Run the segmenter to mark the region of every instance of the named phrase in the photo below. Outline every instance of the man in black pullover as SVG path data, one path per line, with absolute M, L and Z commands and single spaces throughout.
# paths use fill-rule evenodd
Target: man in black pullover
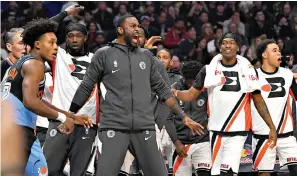
M 176 114 L 180 114 L 183 118 L 183 122 L 195 133 L 200 134 L 203 127 L 189 118 L 182 110 L 172 95 L 170 89 L 165 83 L 156 69 L 154 62 L 152 53 L 147 50 L 138 47 L 139 31 L 139 24 L 136 18 L 130 14 L 120 17 L 117 23 L 117 41 L 109 46 L 99 49 L 94 55 L 91 63 L 81 84 L 75 94 L 70 107 L 70 112 L 77 112 L 87 100 L 92 91 L 94 84 L 103 83 L 106 89 L 106 94 L 102 95 L 100 110 L 101 114 L 99 132 L 99 137 L 102 143 L 102 153 L 97 166 L 97 175 L 112 176 L 117 175 L 124 160 L 125 155 L 128 148 L 132 148 L 135 152 L 136 156 L 145 175 L 164 176 L 168 174 L 164 165 L 156 143 L 155 120 L 151 103 L 151 93 L 153 89 L 156 92 L 159 98 L 165 102 Z
M 209 134 L 205 126 L 204 134 L 199 136 L 191 134 L 191 132 L 188 127 L 184 125 L 179 117 L 175 117 L 174 119 L 168 119 L 168 123 L 174 123 L 177 132 L 178 138 L 185 146 L 187 154 L 187 157 L 183 158 L 179 156 L 177 156 L 177 152 L 174 152 L 173 159 L 174 162 L 173 167 L 173 171 L 174 175 L 179 176 L 192 176 L 192 167 L 194 167 L 196 172 L 200 176 L 210 176 L 211 160 L 211 148 L 209 140 Z M 184 102 L 180 101 L 181 106 L 182 106 L 185 113 L 189 114 L 194 121 L 206 126 L 208 117 L 207 112 L 207 92 L 203 91 L 196 99 L 190 102 Z M 179 90 L 187 90 L 193 85 L 196 76 L 199 72 L 203 66 L 196 61 L 189 61 L 183 65 L 181 70 L 183 78 L 179 79 L 177 82 L 172 85 L 172 88 Z

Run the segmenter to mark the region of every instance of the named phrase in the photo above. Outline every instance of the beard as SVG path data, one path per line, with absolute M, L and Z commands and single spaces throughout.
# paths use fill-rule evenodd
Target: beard
M 138 44 L 134 44 L 132 41 L 132 35 L 129 34 L 125 32 L 125 28 L 124 30 L 124 40 L 127 46 L 130 47 L 138 47 Z

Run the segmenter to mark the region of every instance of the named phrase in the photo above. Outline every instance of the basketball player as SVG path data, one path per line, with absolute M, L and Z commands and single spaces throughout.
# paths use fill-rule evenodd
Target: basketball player
M 269 148 L 268 140 L 269 128 L 262 119 L 257 111 L 253 101 L 251 107 L 252 113 L 253 145 L 253 153 L 254 169 L 259 172 L 259 176 L 269 176 L 269 172 L 273 172 L 276 158 L 276 153 L 278 153 L 281 168 L 282 167 L 287 165 L 291 175 L 297 175 L 297 144 L 296 139 L 293 134 L 294 126 L 296 118 L 296 107 L 295 98 L 297 95 L 297 86 L 292 72 L 288 69 L 280 67 L 280 63 L 282 62 L 280 50 L 275 41 L 270 39 L 267 39 L 261 42 L 257 48 L 257 56 L 263 65 L 257 69 L 259 77 L 259 81 L 261 86 L 261 94 L 265 101 L 272 118 L 273 122 L 277 129 L 277 136 L 278 140 L 275 148 Z
M 189 130 L 182 122 L 178 117 L 176 117 L 170 121 L 175 125 L 179 140 L 180 140 L 184 146 L 185 144 L 186 156 L 177 156 L 178 152 L 174 152 L 173 156 L 174 158 L 173 175 L 178 176 L 192 176 L 192 168 L 194 167 L 196 173 L 200 176 L 210 176 L 211 160 L 211 148 L 209 138 L 209 134 L 206 128 L 203 135 L 192 135 Z M 194 101 L 188 102 L 180 102 L 181 106 L 182 106 L 185 113 L 189 114 L 192 119 L 201 124 L 207 125 L 207 93 L 205 89 Z M 172 85 L 171 87 L 177 90 L 187 90 L 192 87 L 195 81 L 196 76 L 202 68 L 204 66 L 196 61 L 190 61 L 183 64 L 181 70 L 183 78 L 182 78 Z
M 236 53 L 239 51 L 239 41 L 236 35 L 231 33 L 227 33 L 221 37 L 220 45 L 221 55 L 218 55 L 217 59 L 213 58 L 212 62 L 207 66 L 208 70 L 204 67 L 198 74 L 194 84 L 189 90 L 179 91 L 174 89 L 172 90 L 176 97 L 182 101 L 193 101 L 201 92 L 206 82 L 208 86 L 209 119 L 208 128 L 210 132 L 210 136 L 212 151 L 212 165 L 211 174 L 216 175 L 231 176 L 235 173 L 238 173 L 242 150 L 247 137 L 247 134 L 250 129 L 250 113 L 249 109 L 250 103 L 250 95 L 251 95 L 257 110 L 269 128 L 269 143 L 273 148 L 276 144 L 276 130 L 271 118 L 269 112 L 258 88 L 256 73 L 254 69 L 250 67 L 249 61 L 244 58 L 239 58 Z M 248 89 L 251 85 L 252 89 Z M 249 85 L 246 85 L 248 81 Z
M 43 92 L 45 79 L 44 74 L 44 61 L 52 61 L 56 58 L 57 52 L 57 39 L 55 35 L 57 24 L 49 20 L 41 19 L 37 20 L 34 20 L 26 24 L 24 28 L 24 32 L 22 34 L 24 43 L 28 45 L 32 48 L 30 54 L 24 56 L 12 65 L 8 73 L 8 77 L 2 86 L 2 97 L 3 101 L 8 101 L 13 104 L 13 110 L 15 117 L 15 123 L 21 127 L 25 142 L 23 148 L 25 155 L 25 162 L 23 168 L 25 173 L 25 167 L 31 152 L 33 144 L 37 139 L 34 134 L 34 129 L 36 121 L 37 115 L 39 115 L 60 121 L 63 124 L 58 127 L 58 129 L 61 133 L 70 134 L 74 128 L 74 122 L 84 125 L 89 126 L 90 120 L 88 117 L 74 115 L 61 110 L 53 106 L 47 102 L 41 100 Z M 39 144 L 36 149 L 32 150 L 34 152 L 43 153 Z M 43 155 L 39 157 L 45 158 Z
M 203 127 L 193 121 L 185 114 L 181 110 L 179 106 L 173 97 L 168 86 L 167 87 L 160 75 L 156 70 L 153 60 L 153 55 L 147 50 L 138 47 L 139 28 L 139 24 L 136 18 L 131 15 L 125 15 L 119 18 L 116 29 L 118 36 L 116 42 L 100 49 L 95 53 L 91 63 L 87 71 L 83 81 L 76 92 L 70 107 L 70 112 L 77 112 L 87 100 L 92 91 L 94 84 L 103 83 L 106 89 L 106 93 L 102 95 L 100 109 L 102 115 L 100 119 L 99 136 L 102 143 L 102 148 L 101 157 L 98 162 L 96 175 L 113 176 L 118 174 L 122 165 L 128 148 L 134 148 L 136 156 L 145 175 L 151 175 L 162 176 L 168 174 L 164 165 L 156 143 L 155 122 L 153 112 L 151 105 L 151 93 L 153 89 L 156 92 L 159 98 L 163 100 L 175 113 L 183 116 L 184 122 L 195 133 L 199 132 Z
M 73 133 L 67 136 L 55 132 L 59 122 L 55 120 L 50 120 L 50 122 L 45 144 L 43 149 L 45 157 L 46 157 L 49 169 L 49 175 L 58 175 L 62 174 L 65 165 L 68 158 L 72 167 L 70 167 L 70 175 L 75 176 L 83 175 L 87 167 L 91 152 L 93 143 L 97 134 L 99 118 L 99 106 L 98 91 L 96 87 L 93 87 L 93 90 L 88 100 L 80 110 L 78 114 L 86 114 L 92 118 L 93 127 L 86 129 L 80 125 L 76 125 Z M 86 71 L 91 61 L 93 54 L 89 52 L 89 48 L 87 40 L 87 30 L 85 26 L 74 22 L 66 27 L 66 50 L 59 47 L 56 60 L 52 62 L 53 84 L 52 92 L 53 90 L 52 104 L 61 108 L 66 111 L 69 109 L 71 101 L 74 95 L 76 90 L 82 81 Z

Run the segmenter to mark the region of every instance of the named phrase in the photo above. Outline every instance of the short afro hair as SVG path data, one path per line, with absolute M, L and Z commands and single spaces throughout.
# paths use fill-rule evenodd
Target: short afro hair
M 263 51 L 264 53 L 266 49 L 269 44 L 274 44 L 272 43 L 276 44 L 276 41 L 272 39 L 266 39 L 262 41 L 261 42 L 257 47 L 256 50 L 256 54 L 258 61 L 259 59 L 261 63 L 263 63 L 263 59 L 262 57 Z
M 24 29 L 23 34 L 22 32 L 23 42 L 28 45 L 33 49 L 34 47 L 34 42 L 38 40 L 44 34 L 49 33 L 51 32 L 56 33 L 58 26 L 59 25 L 55 22 L 49 19 L 45 19 L 41 18 L 40 19 L 36 19 L 29 22 L 23 27 Z
M 157 52 L 157 53 L 161 51 L 165 51 L 165 52 L 169 53 L 169 57 L 171 61 L 173 57 L 173 53 L 169 50 L 165 48 L 161 49 Z
M 185 62 L 182 66 L 181 70 L 182 76 L 186 79 L 195 79 L 200 70 L 204 67 L 203 66 L 200 62 L 196 61 L 187 61 L 189 62 Z
M 127 18 L 131 18 L 132 17 L 136 18 L 136 17 L 130 14 L 127 14 L 122 16 L 117 20 L 116 24 L 116 28 L 121 27 Z

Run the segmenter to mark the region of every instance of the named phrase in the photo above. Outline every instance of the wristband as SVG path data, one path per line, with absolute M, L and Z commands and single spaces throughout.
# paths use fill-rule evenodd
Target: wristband
M 179 114 L 179 116 L 184 117 L 182 116 L 186 113 L 182 110 Z
M 63 123 L 65 122 L 67 117 L 66 116 L 65 114 L 58 112 L 58 116 L 56 120 L 57 120 Z

